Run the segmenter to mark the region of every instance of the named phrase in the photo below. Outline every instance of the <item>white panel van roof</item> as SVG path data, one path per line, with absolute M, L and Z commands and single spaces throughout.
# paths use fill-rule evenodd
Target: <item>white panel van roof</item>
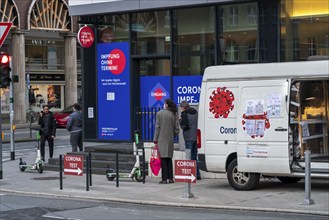
M 307 61 L 295 62 L 273 63 L 242 64 L 233 65 L 211 66 L 206 68 L 203 78 L 203 81 L 216 80 L 234 80 L 241 79 L 246 80 L 250 79 L 273 78 L 302 78 L 329 77 L 329 60 L 323 60 L 321 61 Z

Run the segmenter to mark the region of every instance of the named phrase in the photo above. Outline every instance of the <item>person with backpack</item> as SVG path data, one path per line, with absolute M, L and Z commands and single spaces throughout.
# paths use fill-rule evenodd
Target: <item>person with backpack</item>
M 197 127 L 198 115 L 197 111 L 193 108 L 190 107 L 188 102 L 183 100 L 180 104 L 181 109 L 182 109 L 180 121 L 180 126 L 183 131 L 183 138 L 184 136 L 186 150 L 187 158 L 193 160 L 197 160 L 198 149 L 197 148 Z M 201 177 L 200 172 L 198 166 L 197 167 L 197 180 L 201 180 Z

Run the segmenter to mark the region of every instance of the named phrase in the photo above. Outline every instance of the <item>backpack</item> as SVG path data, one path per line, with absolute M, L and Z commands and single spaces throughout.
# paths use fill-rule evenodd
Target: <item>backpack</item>
M 182 112 L 181 115 L 180 125 L 181 129 L 185 131 L 186 130 L 190 129 L 191 126 L 188 120 L 187 114 L 186 112 Z

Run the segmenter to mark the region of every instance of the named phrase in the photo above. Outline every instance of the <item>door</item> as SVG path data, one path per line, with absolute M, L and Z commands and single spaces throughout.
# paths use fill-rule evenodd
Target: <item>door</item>
M 239 83 L 239 99 L 237 127 L 238 135 L 238 167 L 239 171 L 246 172 L 264 173 L 273 174 L 286 174 L 290 173 L 289 160 L 288 125 L 288 107 L 287 102 L 288 84 L 287 80 L 260 80 L 258 81 L 244 81 Z

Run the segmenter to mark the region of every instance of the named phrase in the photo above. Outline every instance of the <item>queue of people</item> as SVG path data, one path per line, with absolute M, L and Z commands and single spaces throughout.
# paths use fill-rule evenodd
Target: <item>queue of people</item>
M 196 110 L 190 107 L 188 101 L 182 101 L 180 105 L 182 112 L 180 117 L 178 117 L 178 112 L 176 103 L 169 99 L 165 99 L 163 109 L 156 113 L 156 121 L 154 139 L 154 144 L 158 146 L 158 150 L 160 155 L 162 168 L 161 173 L 161 179 L 160 184 L 174 183 L 173 175 L 173 171 L 172 160 L 174 152 L 174 142 L 175 136 L 177 136 L 179 132 L 179 125 L 183 131 L 185 143 L 187 158 L 193 160 L 197 160 L 197 119 L 198 115 Z M 201 180 L 201 174 L 197 166 L 197 180 Z
M 174 183 L 173 166 L 172 160 L 174 153 L 174 147 L 175 137 L 179 134 L 180 128 L 183 130 L 183 135 L 185 143 L 186 153 L 186 159 L 197 160 L 197 126 L 198 114 L 196 110 L 190 107 L 187 101 L 180 102 L 181 112 L 180 118 L 178 115 L 178 109 L 176 103 L 169 99 L 165 99 L 163 109 L 157 112 L 154 136 L 154 144 L 158 146 L 158 149 L 161 160 L 161 179 L 160 184 Z M 53 158 L 54 148 L 54 140 L 56 133 L 56 122 L 53 113 L 49 110 L 49 106 L 45 105 L 42 112 L 40 113 L 40 117 L 38 123 L 40 125 L 41 145 L 40 144 L 42 161 L 45 157 L 45 142 L 48 141 L 49 149 L 49 158 Z M 69 117 L 66 128 L 70 133 L 70 143 L 72 148 L 72 152 L 83 151 L 82 130 L 82 116 L 81 107 L 77 102 L 73 106 L 73 112 Z M 197 166 L 197 180 L 201 180 L 201 174 Z

